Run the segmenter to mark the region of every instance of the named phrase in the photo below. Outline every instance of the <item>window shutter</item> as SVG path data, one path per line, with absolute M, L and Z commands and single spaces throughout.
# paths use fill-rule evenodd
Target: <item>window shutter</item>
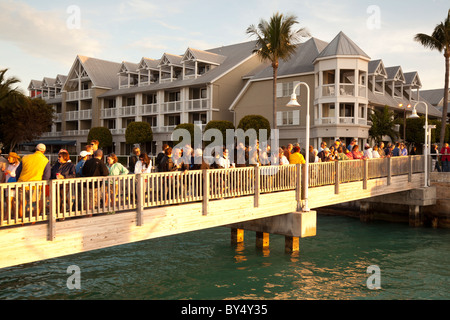
M 298 86 L 295 91 L 295 92 L 297 96 L 300 95 L 300 86 Z M 293 84 L 293 89 L 298 83 L 299 85 L 300 81 L 294 81 Z
M 277 83 L 276 91 L 276 95 L 277 99 L 278 97 L 282 97 L 283 95 L 283 84 L 281 83 Z
M 293 125 L 299 125 L 300 121 L 300 110 L 294 110 L 293 113 Z
M 277 112 L 277 117 L 276 122 L 277 120 L 277 126 L 282 125 L 282 118 L 283 112 Z

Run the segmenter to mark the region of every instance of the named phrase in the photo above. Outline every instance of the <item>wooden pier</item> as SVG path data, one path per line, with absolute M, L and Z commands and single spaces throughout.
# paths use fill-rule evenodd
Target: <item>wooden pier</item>
M 129 243 L 222 226 L 230 227 L 232 239 L 237 242 L 242 240 L 244 230 L 257 230 L 258 242 L 263 246 L 268 244 L 268 233 L 283 234 L 286 238 L 286 248 L 292 251 L 298 250 L 298 239 L 316 235 L 316 209 L 328 205 L 420 188 L 424 182 L 424 159 L 421 155 L 388 159 L 358 160 L 310 164 L 308 200 L 310 211 L 302 212 L 306 182 L 302 178 L 302 170 L 306 170 L 305 166 L 295 165 L 252 167 L 181 172 L 57 180 L 23 183 L 0 184 L 1 215 L 0 224 L 0 268 L 89 251 Z M 15 205 L 11 206 L 10 195 L 15 195 Z M 19 206 L 23 206 L 23 216 L 19 215 Z

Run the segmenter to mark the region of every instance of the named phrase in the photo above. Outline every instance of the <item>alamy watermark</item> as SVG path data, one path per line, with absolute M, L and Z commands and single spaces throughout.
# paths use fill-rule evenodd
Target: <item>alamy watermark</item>
M 381 29 L 381 10 L 379 6 L 375 5 L 370 5 L 367 9 L 366 11 L 369 16 L 366 22 L 367 28 L 370 30 Z
M 81 10 L 79 6 L 75 5 L 69 5 L 71 6 L 67 7 L 66 12 L 69 16 L 66 20 L 66 25 L 68 29 L 80 29 L 81 27 Z
M 191 156 L 195 155 L 193 160 L 195 164 L 202 164 L 202 160 L 210 165 L 214 163 L 218 163 L 220 157 L 224 157 L 224 148 L 228 153 L 227 157 L 236 165 L 246 164 L 246 158 L 249 164 L 254 165 L 258 164 L 257 159 L 266 159 L 272 165 L 280 164 L 278 155 L 279 149 L 279 133 L 278 129 L 270 129 L 270 137 L 268 137 L 268 130 L 259 128 L 258 132 L 254 129 L 249 129 L 245 131 L 242 129 L 226 129 L 225 138 L 219 129 L 209 129 L 204 132 L 196 125 L 193 140 L 189 131 L 185 129 L 176 129 L 172 134 L 171 141 L 181 141 L 172 148 L 183 150 L 182 160 L 186 163 L 191 163 Z M 207 147 L 202 148 L 204 141 Z
M 381 273 L 380 268 L 376 265 L 372 265 L 367 268 L 366 273 L 371 274 L 368 278 L 366 282 L 367 288 L 371 290 L 374 290 L 381 289 Z
M 67 288 L 71 290 L 76 289 L 81 289 L 81 269 L 76 265 L 72 265 L 67 268 L 67 274 L 71 274 L 70 275 L 67 280 L 66 283 Z

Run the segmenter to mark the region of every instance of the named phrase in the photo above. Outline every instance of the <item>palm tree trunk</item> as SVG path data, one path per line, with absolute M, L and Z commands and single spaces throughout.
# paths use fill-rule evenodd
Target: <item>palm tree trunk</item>
M 277 129 L 277 107 L 276 102 L 277 96 L 276 92 L 277 86 L 277 73 L 278 65 L 273 64 L 273 128 L 276 129 Z
M 450 52 L 447 52 L 444 54 L 445 58 L 445 74 L 444 95 L 443 103 L 442 118 L 441 128 L 440 139 L 440 147 L 441 149 L 444 145 L 445 141 L 445 133 L 447 120 L 448 104 L 449 79 L 449 74 L 450 68 L 449 64 Z

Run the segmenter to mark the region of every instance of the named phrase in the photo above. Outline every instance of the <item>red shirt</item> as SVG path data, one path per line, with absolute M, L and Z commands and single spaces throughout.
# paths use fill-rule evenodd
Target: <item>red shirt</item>
M 441 156 L 441 160 L 444 161 L 450 161 L 450 147 L 446 147 L 444 146 L 441 150 L 440 152 Z

